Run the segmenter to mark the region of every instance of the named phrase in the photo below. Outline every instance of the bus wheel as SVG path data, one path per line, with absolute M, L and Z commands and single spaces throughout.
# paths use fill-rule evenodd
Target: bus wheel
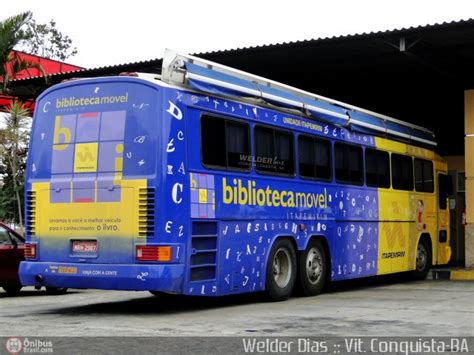
M 320 240 L 314 239 L 309 242 L 309 243 L 305 251 L 301 255 L 299 263 L 299 279 L 302 291 L 305 296 L 313 296 L 320 293 L 324 285 L 327 271 L 326 252 Z
M 46 293 L 49 295 L 62 295 L 67 293 L 68 288 L 62 288 L 50 287 L 46 287 Z
M 428 273 L 431 266 L 432 260 L 431 249 L 430 251 L 429 243 L 423 238 L 419 241 L 416 253 L 416 268 L 413 274 L 414 278 L 418 280 L 425 279 Z
M 160 291 L 149 291 L 151 294 L 158 298 L 163 300 L 177 296 L 174 294 L 167 293 Z
M 266 273 L 266 291 L 269 297 L 274 301 L 279 301 L 288 299 L 292 293 L 296 279 L 296 255 L 295 250 L 289 239 L 278 239 L 274 244 L 270 252 Z
M 3 286 L 3 288 L 5 291 L 9 296 L 13 296 L 18 295 L 22 287 L 23 286 Z

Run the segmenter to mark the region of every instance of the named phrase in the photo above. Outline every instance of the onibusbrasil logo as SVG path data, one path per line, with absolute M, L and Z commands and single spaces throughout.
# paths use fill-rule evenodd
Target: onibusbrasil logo
M 6 350 L 11 354 L 16 354 L 20 353 L 23 348 L 22 342 L 20 338 L 16 337 L 10 337 L 12 338 L 8 338 L 6 342 Z
M 6 341 L 5 347 L 9 354 L 30 353 L 53 353 L 53 346 L 52 341 L 46 341 L 37 339 L 31 340 L 33 339 L 24 338 L 24 339 L 17 337 L 9 337 Z

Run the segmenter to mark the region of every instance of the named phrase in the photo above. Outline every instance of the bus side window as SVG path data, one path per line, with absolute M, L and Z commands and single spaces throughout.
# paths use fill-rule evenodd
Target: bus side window
M 434 192 L 433 164 L 431 161 L 415 158 L 414 164 L 415 170 L 415 187 L 416 191 L 421 192 L 426 192 L 430 193 Z
M 316 179 L 329 180 L 331 179 L 331 146 L 329 142 L 323 140 L 315 139 L 316 169 Z
M 279 131 L 274 131 L 275 143 L 275 157 L 279 161 L 275 162 L 276 168 L 277 173 L 290 175 L 294 174 L 294 156 L 293 149 L 294 151 L 293 135 L 288 133 Z
M 365 150 L 365 164 L 366 182 L 367 186 L 373 187 L 377 187 L 390 188 L 390 173 L 389 154 L 383 151 L 367 148 Z
M 250 154 L 249 125 L 243 123 L 207 115 L 203 115 L 201 119 L 201 131 L 202 163 L 207 167 L 212 167 L 230 170 L 250 170 L 250 163 L 251 159 Z
M 249 131 L 248 125 L 231 121 L 226 121 L 226 137 L 227 159 L 228 167 L 231 168 L 249 170 L 251 165 Z
M 226 167 L 225 136 L 225 121 L 216 117 L 207 116 L 203 116 L 201 120 L 201 134 L 202 156 L 203 164 L 211 166 Z
M 337 182 L 358 185 L 363 185 L 363 170 L 362 147 L 340 143 L 334 143 L 334 150 L 335 172 Z
M 256 126 L 254 130 L 254 140 L 255 154 L 256 170 L 259 172 L 269 172 L 277 174 L 289 175 L 293 175 L 295 170 L 294 161 L 293 135 L 287 132 L 259 126 Z
M 327 141 L 305 136 L 298 136 L 298 155 L 299 173 L 302 177 L 321 180 L 329 180 L 331 177 L 331 168 L 330 163 L 331 159 L 330 155 L 331 151 L 329 142 Z
M 299 160 L 298 162 L 299 168 L 299 172 L 300 176 L 310 178 L 314 178 L 316 171 L 315 166 L 315 161 L 314 142 L 312 138 L 303 136 L 298 136 L 298 156 Z
M 255 159 L 256 163 L 256 167 L 257 171 L 268 172 L 275 172 L 275 167 L 272 161 L 274 154 L 274 147 L 273 130 L 263 127 L 255 127 L 254 134 Z
M 392 185 L 394 189 L 412 191 L 414 186 L 413 175 L 413 161 L 412 157 L 398 154 L 392 153 L 391 157 L 392 179 Z

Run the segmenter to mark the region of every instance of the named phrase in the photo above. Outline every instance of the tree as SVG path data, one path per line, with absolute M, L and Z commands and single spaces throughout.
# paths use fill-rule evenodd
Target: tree
M 30 114 L 19 101 L 13 101 L 3 116 L 4 126 L 0 131 L 0 155 L 2 164 L 3 185 L 0 192 L 0 214 L 3 219 L 18 223 L 23 227 L 23 193 L 24 164 L 26 153 L 27 135 L 24 129 L 26 118 Z M 39 65 L 20 58 L 14 48 L 24 43 L 30 37 L 24 28 L 31 20 L 32 12 L 25 12 L 0 21 L 0 94 L 7 93 L 10 81 L 22 70 L 30 68 L 37 68 L 41 70 Z
M 8 199 L 8 191 L 12 192 L 15 199 L 18 213 L 18 221 L 22 229 L 23 225 L 22 200 L 22 195 L 24 176 L 24 169 L 25 159 L 28 141 L 28 136 L 29 112 L 20 101 L 13 101 L 7 111 L 7 115 L 4 115 L 4 128 L 0 130 L 0 154 L 3 158 L 5 163 L 5 168 L 6 178 L 4 178 L 4 185 L 2 189 L 5 193 L 3 197 L 4 201 L 7 205 L 12 202 Z M 10 178 L 11 185 L 8 184 L 8 178 Z
M 41 71 L 46 80 L 42 67 L 37 63 L 22 59 L 14 49 L 21 47 L 33 54 L 39 54 L 45 57 L 63 60 L 77 52 L 76 47 L 72 48 L 72 42 L 70 38 L 64 35 L 56 29 L 56 23 L 52 20 L 47 24 L 37 24 L 33 18 L 31 12 L 25 12 L 0 21 L 0 94 L 9 93 L 8 87 L 11 80 L 15 78 L 18 73 L 26 69 L 35 68 Z M 18 222 L 23 228 L 23 198 L 25 162 L 28 142 L 27 126 L 31 122 L 29 118 L 30 114 L 21 102 L 13 98 L 11 104 L 3 115 L 4 127 L 0 129 L 0 164 L 0 174 L 4 185 L 0 189 L 0 219 Z
M 0 188 L 0 220 L 5 222 L 19 224 L 18 205 L 17 197 L 12 177 L 11 168 L 8 157 L 9 151 L 5 156 L 0 156 L 0 174 L 2 177 L 2 184 Z M 21 149 L 20 156 L 22 163 L 16 175 L 16 180 L 20 182 L 24 180 L 25 172 L 26 153 L 27 153 L 26 149 Z M 24 206 L 24 184 L 20 184 L 18 188 L 21 206 Z
M 21 59 L 13 50 L 16 46 L 23 44 L 30 36 L 24 28 L 31 20 L 32 16 L 32 12 L 26 12 L 8 18 L 0 22 L 0 78 L 2 81 L 2 85 L 0 89 L 0 93 L 5 93 L 10 81 L 15 74 L 25 69 L 35 67 L 37 69 L 38 65 Z
M 68 36 L 61 33 L 56 27 L 56 23 L 52 18 L 49 23 L 43 24 L 37 23 L 35 19 L 31 19 L 27 24 L 26 29 L 26 34 L 28 38 L 24 45 L 26 52 L 44 57 L 63 61 L 68 58 L 77 54 L 77 48 L 72 46 L 72 40 Z
M 53 19 L 47 24 L 41 24 L 36 22 L 31 12 L 26 12 L 10 17 L 0 22 L 0 76 L 1 84 L 0 93 L 7 93 L 9 82 L 20 72 L 25 69 L 34 68 L 39 70 L 44 74 L 43 70 L 39 64 L 34 62 L 22 59 L 14 49 L 19 49 L 31 54 L 35 54 L 52 59 L 64 60 L 69 57 L 77 54 L 77 48 L 72 46 L 72 41 L 68 36 L 61 33 L 56 27 L 56 23 Z

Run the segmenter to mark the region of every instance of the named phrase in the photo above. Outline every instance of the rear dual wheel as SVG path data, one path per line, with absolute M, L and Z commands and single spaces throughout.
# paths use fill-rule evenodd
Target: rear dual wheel
M 297 267 L 295 250 L 290 240 L 286 239 L 277 239 L 271 250 L 267 264 L 266 277 L 266 291 L 271 300 L 276 301 L 281 301 L 289 298 L 293 290 L 295 284 L 296 278 Z
M 321 241 L 313 238 L 308 244 L 307 248 L 301 255 L 299 261 L 299 284 L 304 295 L 307 296 L 314 296 L 321 293 L 323 287 L 326 279 L 327 269 L 327 259 L 325 250 Z
M 267 265 L 266 284 L 266 291 L 271 300 L 278 301 L 289 299 L 297 280 L 302 291 L 305 296 L 313 296 L 320 293 L 325 283 L 327 271 L 327 261 L 326 252 L 321 241 L 313 238 L 309 243 L 305 251 L 300 255 L 299 262 L 299 273 L 297 273 L 297 260 L 295 248 L 289 239 L 278 239 L 271 249 Z

